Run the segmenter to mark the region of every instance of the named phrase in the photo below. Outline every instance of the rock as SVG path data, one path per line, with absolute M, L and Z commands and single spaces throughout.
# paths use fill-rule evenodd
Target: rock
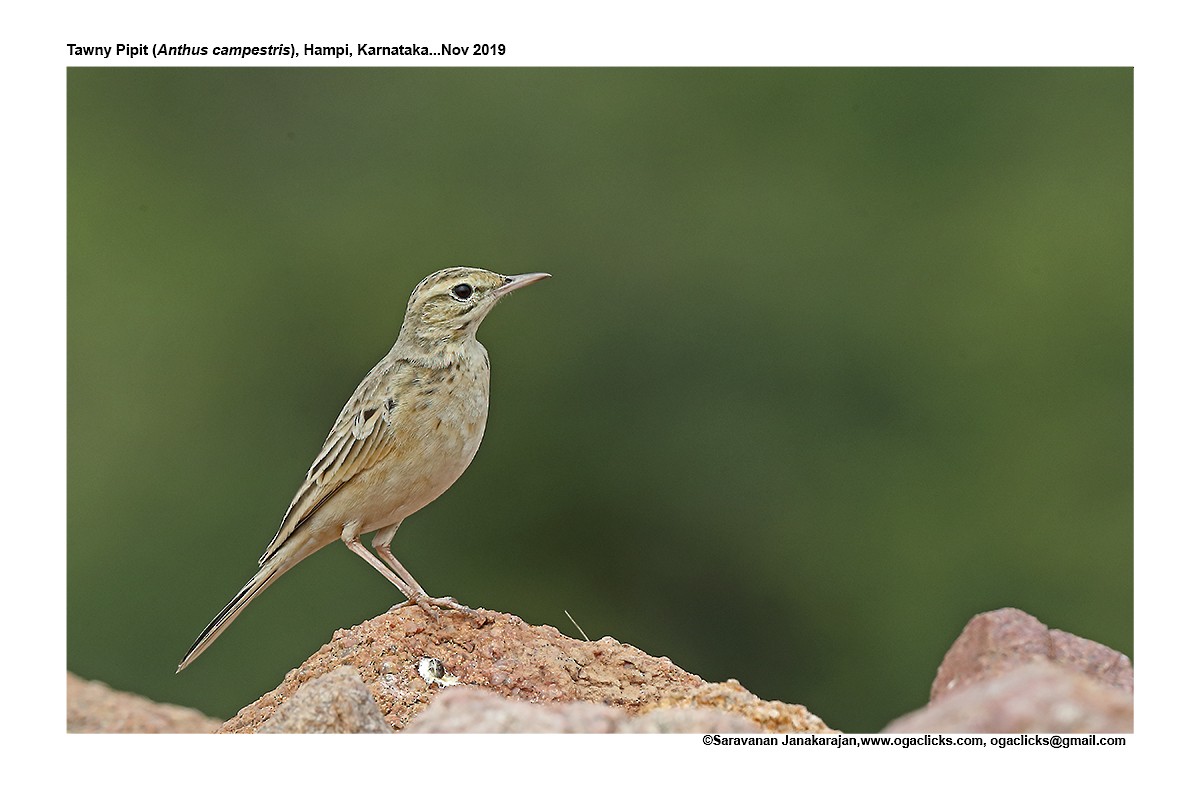
M 154 702 L 139 696 L 115 690 L 100 682 L 85 680 L 67 672 L 67 731 L 73 733 L 214 733 L 222 723 L 218 720 L 210 718 L 193 709 L 174 705 Z
M 1128 657 L 1110 648 L 1062 631 L 1052 630 L 1024 611 L 1008 608 L 976 615 L 951 646 L 938 669 L 928 705 L 890 723 L 884 730 L 891 732 L 1088 733 L 1133 731 L 1133 671 Z
M 885 728 L 885 732 L 1076 733 L 1133 732 L 1133 699 L 1131 693 L 1101 683 L 1081 673 L 1050 663 L 1026 663 L 996 677 L 975 682 L 894 721 Z
M 760 728 L 741 715 L 710 708 L 658 708 L 634 718 L 619 709 L 588 702 L 554 702 L 542 705 L 506 697 L 478 687 L 454 686 L 440 693 L 405 729 L 404 733 L 648 733 L 759 732 Z
M 803 706 L 763 701 L 732 681 L 712 685 L 674 665 L 667 658 L 655 657 L 608 637 L 592 642 L 577 641 L 548 626 L 532 627 L 513 615 L 479 609 L 472 615 L 443 611 L 435 621 L 415 606 L 396 607 L 349 630 L 339 630 L 330 642 L 284 678 L 283 682 L 223 725 L 220 732 L 252 732 L 262 729 L 303 685 L 344 665 L 354 668 L 392 729 L 403 729 L 439 695 L 456 689 L 425 681 L 416 670 L 421 657 L 440 658 L 450 680 L 483 688 L 498 696 L 522 700 L 544 710 L 553 704 L 579 701 L 611 707 L 625 715 L 639 717 L 659 709 L 713 709 L 739 716 L 760 730 L 780 732 L 834 732 Z M 533 725 L 607 726 L 608 715 L 571 710 L 569 720 L 519 717 Z M 678 715 L 661 714 L 640 722 L 647 729 L 678 724 Z M 495 726 L 512 725 L 520 712 L 496 708 L 492 717 Z
M 943 658 L 931 690 L 931 702 L 973 684 L 1005 673 L 1023 664 L 1033 662 L 1052 663 L 1086 675 L 1103 684 L 1129 692 L 1133 691 L 1133 670 L 1128 657 L 1101 644 L 1058 630 L 1052 630 L 1031 615 L 1014 608 L 1006 608 L 977 615 L 971 620 Z
M 301 685 L 295 692 L 260 729 L 259 733 L 393 733 L 366 686 L 353 668 L 344 665 Z

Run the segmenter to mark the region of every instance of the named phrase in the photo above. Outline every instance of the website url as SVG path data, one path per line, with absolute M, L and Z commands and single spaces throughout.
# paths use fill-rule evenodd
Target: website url
M 1037 734 L 1023 734 L 980 736 L 955 736 L 940 734 L 926 734 L 914 736 L 823 734 L 735 735 L 704 734 L 702 738 L 703 745 L 730 746 L 776 746 L 851 747 L 898 747 L 905 749 L 913 747 L 962 746 L 985 747 L 1047 747 L 1059 749 L 1081 746 L 1124 746 L 1127 739 L 1123 736 Z

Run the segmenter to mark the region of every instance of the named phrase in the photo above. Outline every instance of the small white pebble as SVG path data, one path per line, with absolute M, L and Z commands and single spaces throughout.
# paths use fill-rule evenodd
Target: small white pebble
M 424 657 L 419 660 L 417 667 L 418 674 L 429 684 L 435 684 L 442 686 L 456 685 L 460 683 L 458 678 L 447 672 L 441 660 L 433 657 Z

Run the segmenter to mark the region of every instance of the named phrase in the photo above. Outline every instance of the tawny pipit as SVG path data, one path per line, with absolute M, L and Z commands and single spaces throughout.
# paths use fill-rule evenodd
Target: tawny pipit
M 397 341 L 385 357 L 365 377 L 342 410 L 283 519 L 282 525 L 259 561 L 260 569 L 202 632 L 178 666 L 179 672 L 195 660 L 256 596 L 300 560 L 339 538 L 430 615 L 437 616 L 433 606 L 468 611 L 450 598 L 431 598 L 393 555 L 389 547 L 401 521 L 441 495 L 465 471 L 481 444 L 488 410 L 490 367 L 487 351 L 475 338 L 480 323 L 503 295 L 550 275 L 535 273 L 507 277 L 483 269 L 456 267 L 438 271 L 420 282 L 411 295 Z M 372 532 L 376 558 L 358 539 Z

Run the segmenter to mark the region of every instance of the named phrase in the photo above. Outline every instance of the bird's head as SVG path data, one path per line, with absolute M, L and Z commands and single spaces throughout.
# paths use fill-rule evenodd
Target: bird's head
M 463 266 L 440 270 L 427 277 L 416 286 L 409 300 L 401 332 L 401 339 L 420 343 L 426 348 L 446 347 L 473 338 L 482 320 L 503 296 L 521 287 L 550 276 L 545 273 L 531 273 L 507 277 L 484 269 Z

